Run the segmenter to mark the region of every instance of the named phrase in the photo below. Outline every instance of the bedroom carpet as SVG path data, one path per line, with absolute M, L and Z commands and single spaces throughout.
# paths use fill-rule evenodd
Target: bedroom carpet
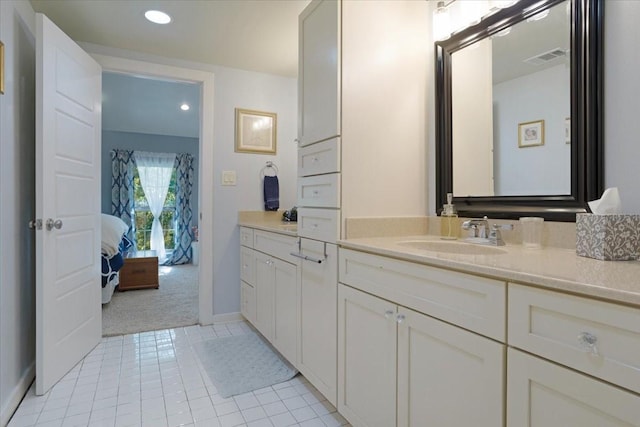
M 190 265 L 181 265 L 177 266 L 159 266 L 159 288 L 114 292 L 111 302 L 102 306 L 103 336 L 111 336 L 193 325 L 198 323 L 198 267 Z

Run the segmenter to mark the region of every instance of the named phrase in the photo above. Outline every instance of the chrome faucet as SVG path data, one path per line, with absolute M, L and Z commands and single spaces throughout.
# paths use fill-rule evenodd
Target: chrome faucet
M 472 219 L 463 222 L 462 227 L 464 230 L 473 230 L 473 236 L 468 237 L 470 240 L 474 240 L 473 243 L 486 244 L 496 246 L 504 246 L 505 244 L 504 240 L 502 239 L 501 230 L 513 230 L 513 224 L 508 224 L 502 225 L 496 224 L 492 224 L 490 228 L 487 216 L 485 216 L 481 219 Z
M 462 227 L 465 230 L 472 230 L 473 236 L 469 237 L 480 238 L 488 238 L 488 228 L 489 228 L 487 215 L 480 219 L 473 219 L 467 220 L 463 222 Z

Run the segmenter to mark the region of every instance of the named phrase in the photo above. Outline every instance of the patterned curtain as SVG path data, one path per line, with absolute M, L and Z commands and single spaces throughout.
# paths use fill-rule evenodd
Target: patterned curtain
M 176 154 L 175 166 L 176 165 L 176 222 L 175 245 L 172 256 L 165 263 L 165 265 L 172 265 L 189 263 L 192 259 L 191 244 L 193 240 L 191 229 L 192 214 L 191 201 L 192 189 L 194 177 L 193 156 L 187 153 Z
M 119 217 L 130 227 L 126 235 L 135 249 L 135 225 L 133 221 L 134 200 L 133 191 L 134 190 L 133 183 L 134 169 L 135 163 L 133 155 L 133 151 L 123 150 L 111 150 L 112 170 L 112 215 Z

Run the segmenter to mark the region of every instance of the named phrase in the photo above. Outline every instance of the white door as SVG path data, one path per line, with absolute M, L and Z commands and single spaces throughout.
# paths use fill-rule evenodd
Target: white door
M 338 258 L 336 245 L 308 239 L 302 239 L 301 243 L 303 255 L 321 259 L 327 253 L 327 258 L 321 263 L 306 261 L 301 262 L 300 307 L 299 364 L 298 368 L 304 375 L 333 405 L 337 406 L 337 267 Z
M 569 426 L 592 427 L 619 427 L 640 426 L 640 399 L 638 395 L 564 367 L 514 349 L 509 347 L 507 358 L 507 427 L 564 427 Z
M 340 284 L 338 288 L 338 411 L 355 427 L 389 427 L 396 426 L 396 392 L 397 340 L 396 305 L 380 298 Z
M 296 265 L 276 259 L 274 261 L 274 280 L 273 295 L 274 299 L 273 324 L 273 344 L 290 363 L 296 366 L 298 361 L 297 354 L 298 314 L 298 292 L 297 269 Z
M 411 310 L 401 307 L 398 311 L 403 320 L 398 327 L 398 427 L 441 426 L 463 426 L 488 427 L 503 426 L 504 365 L 505 353 L 504 345 L 484 337 Z
M 255 321 L 254 325 L 263 336 L 271 342 L 273 339 L 273 333 L 274 289 L 275 285 L 274 266 L 274 260 L 269 256 L 256 251 L 255 260 L 255 265 L 256 279 L 255 283 L 256 295 L 256 308 Z
M 36 216 L 43 221 L 42 229 L 36 231 L 36 394 L 44 394 L 90 351 L 101 340 L 100 238 L 100 169 L 101 115 L 101 67 L 47 18 L 37 13 L 36 82 Z M 58 226 L 47 227 L 48 220 Z

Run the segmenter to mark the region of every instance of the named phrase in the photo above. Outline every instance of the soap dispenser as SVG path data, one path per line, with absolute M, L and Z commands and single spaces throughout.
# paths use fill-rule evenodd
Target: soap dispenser
M 441 239 L 448 240 L 454 240 L 458 238 L 459 234 L 459 225 L 458 216 L 456 212 L 455 207 L 452 203 L 452 193 L 447 193 L 447 204 L 444 205 L 441 215 Z

